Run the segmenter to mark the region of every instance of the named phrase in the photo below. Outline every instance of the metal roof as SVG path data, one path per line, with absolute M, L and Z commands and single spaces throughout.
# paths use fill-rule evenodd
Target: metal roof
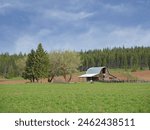
M 93 77 L 97 75 L 98 74 L 85 74 L 78 77 L 84 78 L 87 77 Z
M 86 72 L 86 74 L 99 74 L 102 69 L 106 67 L 93 67 L 89 68 Z
M 95 76 L 99 74 L 103 68 L 107 68 L 105 67 L 93 67 L 89 68 L 86 72 L 87 73 L 78 77 L 83 77 L 81 78 L 86 77 L 91 77 Z

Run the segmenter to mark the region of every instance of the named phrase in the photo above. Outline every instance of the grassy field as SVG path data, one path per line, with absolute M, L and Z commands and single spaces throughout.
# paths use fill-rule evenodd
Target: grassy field
M 94 84 L 86 83 L 78 83 L 74 84 L 32 84 L 10 85 L 0 85 L 0 112 L 150 112 L 150 83 L 92 83 Z

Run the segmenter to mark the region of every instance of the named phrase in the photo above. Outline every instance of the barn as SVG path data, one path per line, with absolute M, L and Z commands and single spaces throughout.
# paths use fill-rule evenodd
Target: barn
M 104 67 L 93 67 L 89 68 L 86 72 L 87 73 L 80 76 L 78 77 L 82 78 L 86 78 L 86 81 L 107 81 L 116 80 L 117 78 L 111 74 L 110 73 L 107 67 L 103 66 Z

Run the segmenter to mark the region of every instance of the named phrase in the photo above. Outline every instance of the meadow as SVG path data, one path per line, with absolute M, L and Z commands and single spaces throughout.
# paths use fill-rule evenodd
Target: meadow
M 80 112 L 87 113 L 85 112 L 95 113 L 99 112 L 103 113 L 108 112 L 108 113 L 121 112 L 127 113 L 128 112 L 141 113 L 150 112 L 150 83 L 92 83 L 94 84 L 86 83 L 69 83 L 63 84 L 55 83 L 51 84 L 45 83 L 46 84 L 26 83 L 28 84 L 4 85 L 0 84 L 0 113 L 13 113 L 28 112 L 26 113 L 33 112 L 31 113 L 38 112 L 44 113 L 67 112 L 67 113 L 74 112 Z

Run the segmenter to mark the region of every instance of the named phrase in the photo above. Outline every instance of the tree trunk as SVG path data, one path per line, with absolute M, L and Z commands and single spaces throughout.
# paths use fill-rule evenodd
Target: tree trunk
M 52 82 L 54 78 L 54 75 L 48 78 L 48 82 Z
M 34 84 L 35 80 L 34 76 L 33 75 L 32 81 Z
M 69 77 L 68 82 L 70 82 L 72 78 L 72 74 L 70 74 Z
M 63 76 L 65 80 L 65 82 L 67 82 L 67 78 L 65 73 Z
M 37 83 L 40 81 L 38 80 L 40 79 L 36 78 Z

